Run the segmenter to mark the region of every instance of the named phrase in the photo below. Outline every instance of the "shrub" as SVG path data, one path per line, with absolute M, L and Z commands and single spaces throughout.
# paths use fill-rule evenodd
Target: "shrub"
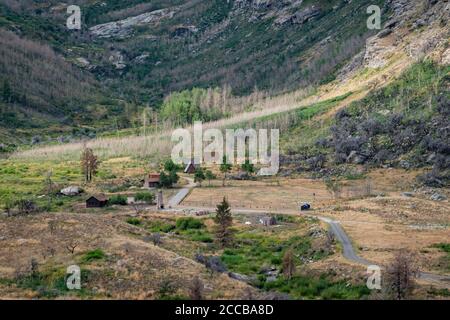
M 190 217 L 186 217 L 188 218 L 179 218 L 176 222 L 176 228 L 179 230 L 198 229 L 204 228 L 205 226 L 203 222 L 201 220 Z
M 141 224 L 141 223 L 140 219 L 136 218 L 129 218 L 125 221 L 129 224 L 134 225 L 136 226 Z
M 437 248 L 444 252 L 449 253 L 450 253 L 450 243 L 439 243 L 432 246 L 436 248 Z
M 90 251 L 85 254 L 82 259 L 83 262 L 90 262 L 96 260 L 100 260 L 104 259 L 106 255 L 105 254 L 101 249 L 97 249 Z
M 157 221 L 152 221 L 150 226 L 149 229 L 152 232 L 159 232 L 168 233 L 174 230 L 176 227 L 174 224 L 165 222 L 164 221 L 156 220 Z
M 108 204 L 113 205 L 127 205 L 127 197 L 126 197 L 122 195 L 114 195 L 112 196 L 111 196 L 108 202 Z
M 146 203 L 153 203 L 155 199 L 155 197 L 153 193 L 147 192 L 140 192 L 135 195 L 135 201 L 142 201 Z

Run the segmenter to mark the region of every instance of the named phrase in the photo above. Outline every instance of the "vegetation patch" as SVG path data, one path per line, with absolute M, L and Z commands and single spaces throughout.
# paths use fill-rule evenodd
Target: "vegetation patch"
M 90 251 L 83 255 L 82 259 L 81 260 L 82 262 L 87 263 L 98 260 L 103 260 L 106 256 L 106 254 L 100 249 L 97 249 Z
M 327 299 L 325 300 L 337 299 L 341 300 L 345 299 L 356 300 L 361 298 L 370 294 L 370 290 L 364 285 L 353 285 L 344 281 L 334 282 L 328 279 L 325 274 L 319 277 L 303 276 L 299 275 L 293 277 L 289 280 L 281 277 L 274 281 L 270 282 L 265 282 L 262 287 L 266 290 L 274 290 L 285 293 L 296 299 Z

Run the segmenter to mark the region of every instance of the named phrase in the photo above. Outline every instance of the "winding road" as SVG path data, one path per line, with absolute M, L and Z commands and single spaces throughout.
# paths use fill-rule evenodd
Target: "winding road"
M 350 261 L 356 263 L 367 266 L 376 264 L 369 261 L 357 255 L 357 254 L 349 237 L 342 227 L 339 221 L 333 220 L 327 217 L 308 214 L 307 216 L 316 218 L 328 224 L 332 233 L 333 233 L 335 237 L 342 245 L 342 253 L 345 258 Z M 179 206 L 182 202 L 196 185 L 193 179 L 189 178 L 185 178 L 190 182 L 186 186 L 179 190 L 168 202 L 168 207 L 172 209 L 197 210 L 214 211 L 215 208 Z M 441 275 L 425 272 L 420 272 L 418 278 L 421 280 L 442 285 L 450 289 L 450 276 Z M 270 210 L 270 212 L 261 210 L 245 209 L 234 209 L 234 212 L 239 213 L 249 213 L 272 214 L 286 214 L 286 212 Z

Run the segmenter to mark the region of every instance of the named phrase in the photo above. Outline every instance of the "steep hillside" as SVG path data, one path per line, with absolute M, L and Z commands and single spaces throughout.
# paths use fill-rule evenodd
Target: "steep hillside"
M 170 1 L 73 1 L 82 8 L 83 28 L 79 32 L 65 29 L 66 5 L 58 1 L 37 2 L 2 0 L 0 4 L 2 39 L 10 44 L 2 47 L 2 111 L 5 115 L 0 127 L 27 128 L 24 142 L 34 135 L 41 135 L 40 140 L 47 140 L 46 135 L 56 137 L 66 130 L 64 126 L 88 125 L 89 135 L 94 136 L 95 132 L 133 126 L 145 105 L 158 110 L 164 97 L 172 92 L 195 87 L 211 88 L 224 86 L 234 97 L 266 90 L 271 95 L 332 80 L 341 65 L 362 49 L 366 39 L 372 32 L 367 31 L 365 10 L 370 1 L 363 0 L 353 1 L 221 1 L 176 0 Z M 36 58 L 47 62 L 47 67 L 31 66 Z M 25 47 L 33 47 L 27 55 L 18 53 Z M 3 130 L 5 139 L 12 137 L 10 132 Z M 35 129 L 31 135 L 29 128 L 45 128 L 42 132 Z M 33 117 L 23 117 L 24 111 L 32 113 Z M 75 135 L 66 133 L 64 139 L 69 140 Z M 94 126 L 91 122 L 92 117 L 97 120 Z M 102 98 L 107 95 L 114 100 Z M 58 128 L 49 129 L 53 124 Z M 377 1 L 381 6 L 385 1 Z

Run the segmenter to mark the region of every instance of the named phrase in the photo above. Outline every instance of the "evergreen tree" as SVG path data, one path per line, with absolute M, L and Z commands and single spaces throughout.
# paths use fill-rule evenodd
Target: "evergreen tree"
M 201 187 L 203 180 L 207 179 L 206 178 L 203 169 L 200 167 L 198 167 L 195 172 L 194 177 L 194 181 L 199 183 L 200 187 Z
M 213 171 L 208 170 L 207 169 L 205 173 L 205 177 L 209 182 L 209 186 L 211 186 L 211 180 L 216 179 L 216 176 L 211 172 Z
M 254 173 L 255 171 L 254 165 L 247 159 L 244 164 L 243 163 L 241 167 L 242 169 L 242 170 L 250 174 Z
M 230 207 L 228 202 L 224 196 L 222 203 L 217 205 L 216 214 L 214 220 L 216 224 L 216 240 L 222 248 L 228 247 L 232 242 L 233 238 L 233 234 L 231 229 L 232 223 L 232 216 Z

